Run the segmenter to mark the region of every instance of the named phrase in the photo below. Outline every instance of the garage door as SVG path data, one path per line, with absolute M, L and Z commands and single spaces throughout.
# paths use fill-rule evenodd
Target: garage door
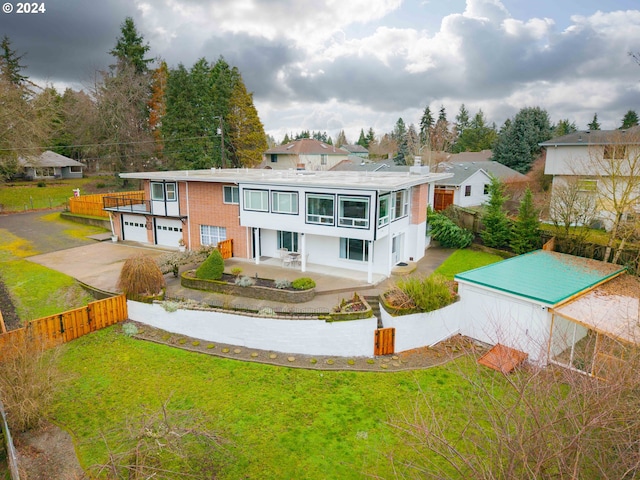
M 123 232 L 124 240 L 134 241 L 147 243 L 148 241 L 146 225 L 146 216 L 130 215 L 124 214 L 122 219 L 123 221 Z
M 156 244 L 165 246 L 178 247 L 178 242 L 183 238 L 182 233 L 182 221 L 178 219 L 155 218 L 156 232 Z

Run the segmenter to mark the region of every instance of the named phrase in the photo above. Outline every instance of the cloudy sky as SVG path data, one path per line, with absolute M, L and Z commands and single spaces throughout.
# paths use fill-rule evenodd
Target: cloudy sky
M 267 131 L 279 141 L 287 131 L 324 130 L 334 137 L 341 128 L 353 142 L 362 128 L 373 127 L 377 135 L 391 130 L 398 118 L 417 125 L 427 104 L 436 113 L 443 104 L 451 121 L 463 102 L 472 114 L 482 108 L 487 119 L 499 125 L 526 105 L 546 108 L 553 122 L 567 118 L 583 129 L 596 112 L 603 129 L 618 127 L 626 110 L 640 111 L 640 67 L 627 53 L 640 51 L 640 2 L 636 0 L 209 0 L 45 0 L 46 13 L 31 14 L 0 13 L 0 35 L 8 35 L 28 67 L 25 73 L 38 82 L 79 89 L 90 85 L 94 72 L 114 62 L 107 52 L 114 47 L 123 18 L 131 16 L 151 48 L 150 56 L 164 58 L 171 67 L 181 63 L 189 67 L 201 56 L 214 61 L 221 55 L 240 70 Z

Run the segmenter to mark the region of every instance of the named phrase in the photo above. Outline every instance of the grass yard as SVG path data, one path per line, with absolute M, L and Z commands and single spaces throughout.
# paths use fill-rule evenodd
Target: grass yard
M 503 257 L 481 251 L 469 249 L 461 249 L 456 251 L 445 260 L 434 272 L 434 274 L 439 274 L 452 281 L 456 274 L 484 266 L 504 260 Z
M 435 413 L 459 419 L 460 427 L 473 412 L 461 407 L 475 397 L 463 372 L 485 375 L 499 385 L 501 377 L 486 369 L 476 372 L 475 362 L 465 356 L 444 366 L 416 372 L 370 373 L 302 370 L 223 359 L 138 340 L 123 335 L 120 325 L 80 338 L 62 347 L 59 366 L 69 380 L 63 383 L 52 412 L 53 420 L 73 434 L 83 468 L 105 462 L 109 453 L 102 438 L 108 438 L 114 453 L 132 448 L 132 441 L 127 442 L 127 428 L 150 409 L 157 411 L 167 399 L 170 411 L 188 411 L 203 418 L 208 429 L 218 432 L 226 441 L 224 454 L 226 458 L 217 479 L 293 479 L 362 478 L 368 475 L 395 479 L 397 474 L 409 473 L 405 465 L 415 460 L 416 451 L 399 430 L 389 425 L 405 416 L 413 417 L 415 405 L 422 405 L 423 414 Z M 428 407 L 419 399 L 428 398 Z

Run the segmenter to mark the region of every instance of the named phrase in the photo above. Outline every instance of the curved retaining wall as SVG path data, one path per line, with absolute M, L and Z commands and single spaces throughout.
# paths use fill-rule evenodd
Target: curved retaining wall
M 268 300 L 289 303 L 301 303 L 311 301 L 315 296 L 315 288 L 307 290 L 297 291 L 284 290 L 280 289 L 256 286 L 246 287 L 221 282 L 195 278 L 189 275 L 190 272 L 184 272 L 181 276 L 181 284 L 183 287 L 250 298 Z
M 374 356 L 374 338 L 377 325 L 377 317 L 371 317 L 366 319 L 337 322 L 328 322 L 316 319 L 283 319 L 241 315 L 216 311 L 180 310 L 168 312 L 159 304 L 148 304 L 127 300 L 129 319 L 171 332 L 201 339 L 207 341 L 224 343 L 258 349 L 300 354 L 336 356 Z

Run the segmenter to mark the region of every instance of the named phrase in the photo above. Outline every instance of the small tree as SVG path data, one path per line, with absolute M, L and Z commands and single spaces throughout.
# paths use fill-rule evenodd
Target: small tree
M 531 191 L 528 186 L 519 207 L 519 211 L 517 219 L 513 227 L 511 242 L 511 247 L 515 253 L 520 254 L 528 252 L 539 248 L 540 244 L 540 235 L 539 228 L 538 211 L 534 206 Z
M 214 249 L 205 261 L 196 269 L 196 278 L 215 280 L 221 279 L 224 271 L 224 260 L 221 253 L 218 249 Z
M 472 243 L 474 236 L 472 232 L 459 226 L 446 216 L 444 214 L 430 211 L 428 214 L 428 219 L 431 235 L 435 240 L 439 241 L 441 246 L 447 248 L 466 248 Z
M 161 293 L 166 284 L 163 274 L 154 259 L 146 255 L 139 254 L 131 257 L 126 260 L 122 268 L 116 287 L 128 296 L 153 296 Z
M 509 245 L 511 233 L 511 228 L 510 223 L 503 208 L 506 198 L 504 191 L 504 185 L 497 177 L 492 177 L 489 187 L 489 200 L 486 207 L 486 210 L 482 218 L 485 228 L 480 234 L 485 245 L 494 248 L 501 248 Z

